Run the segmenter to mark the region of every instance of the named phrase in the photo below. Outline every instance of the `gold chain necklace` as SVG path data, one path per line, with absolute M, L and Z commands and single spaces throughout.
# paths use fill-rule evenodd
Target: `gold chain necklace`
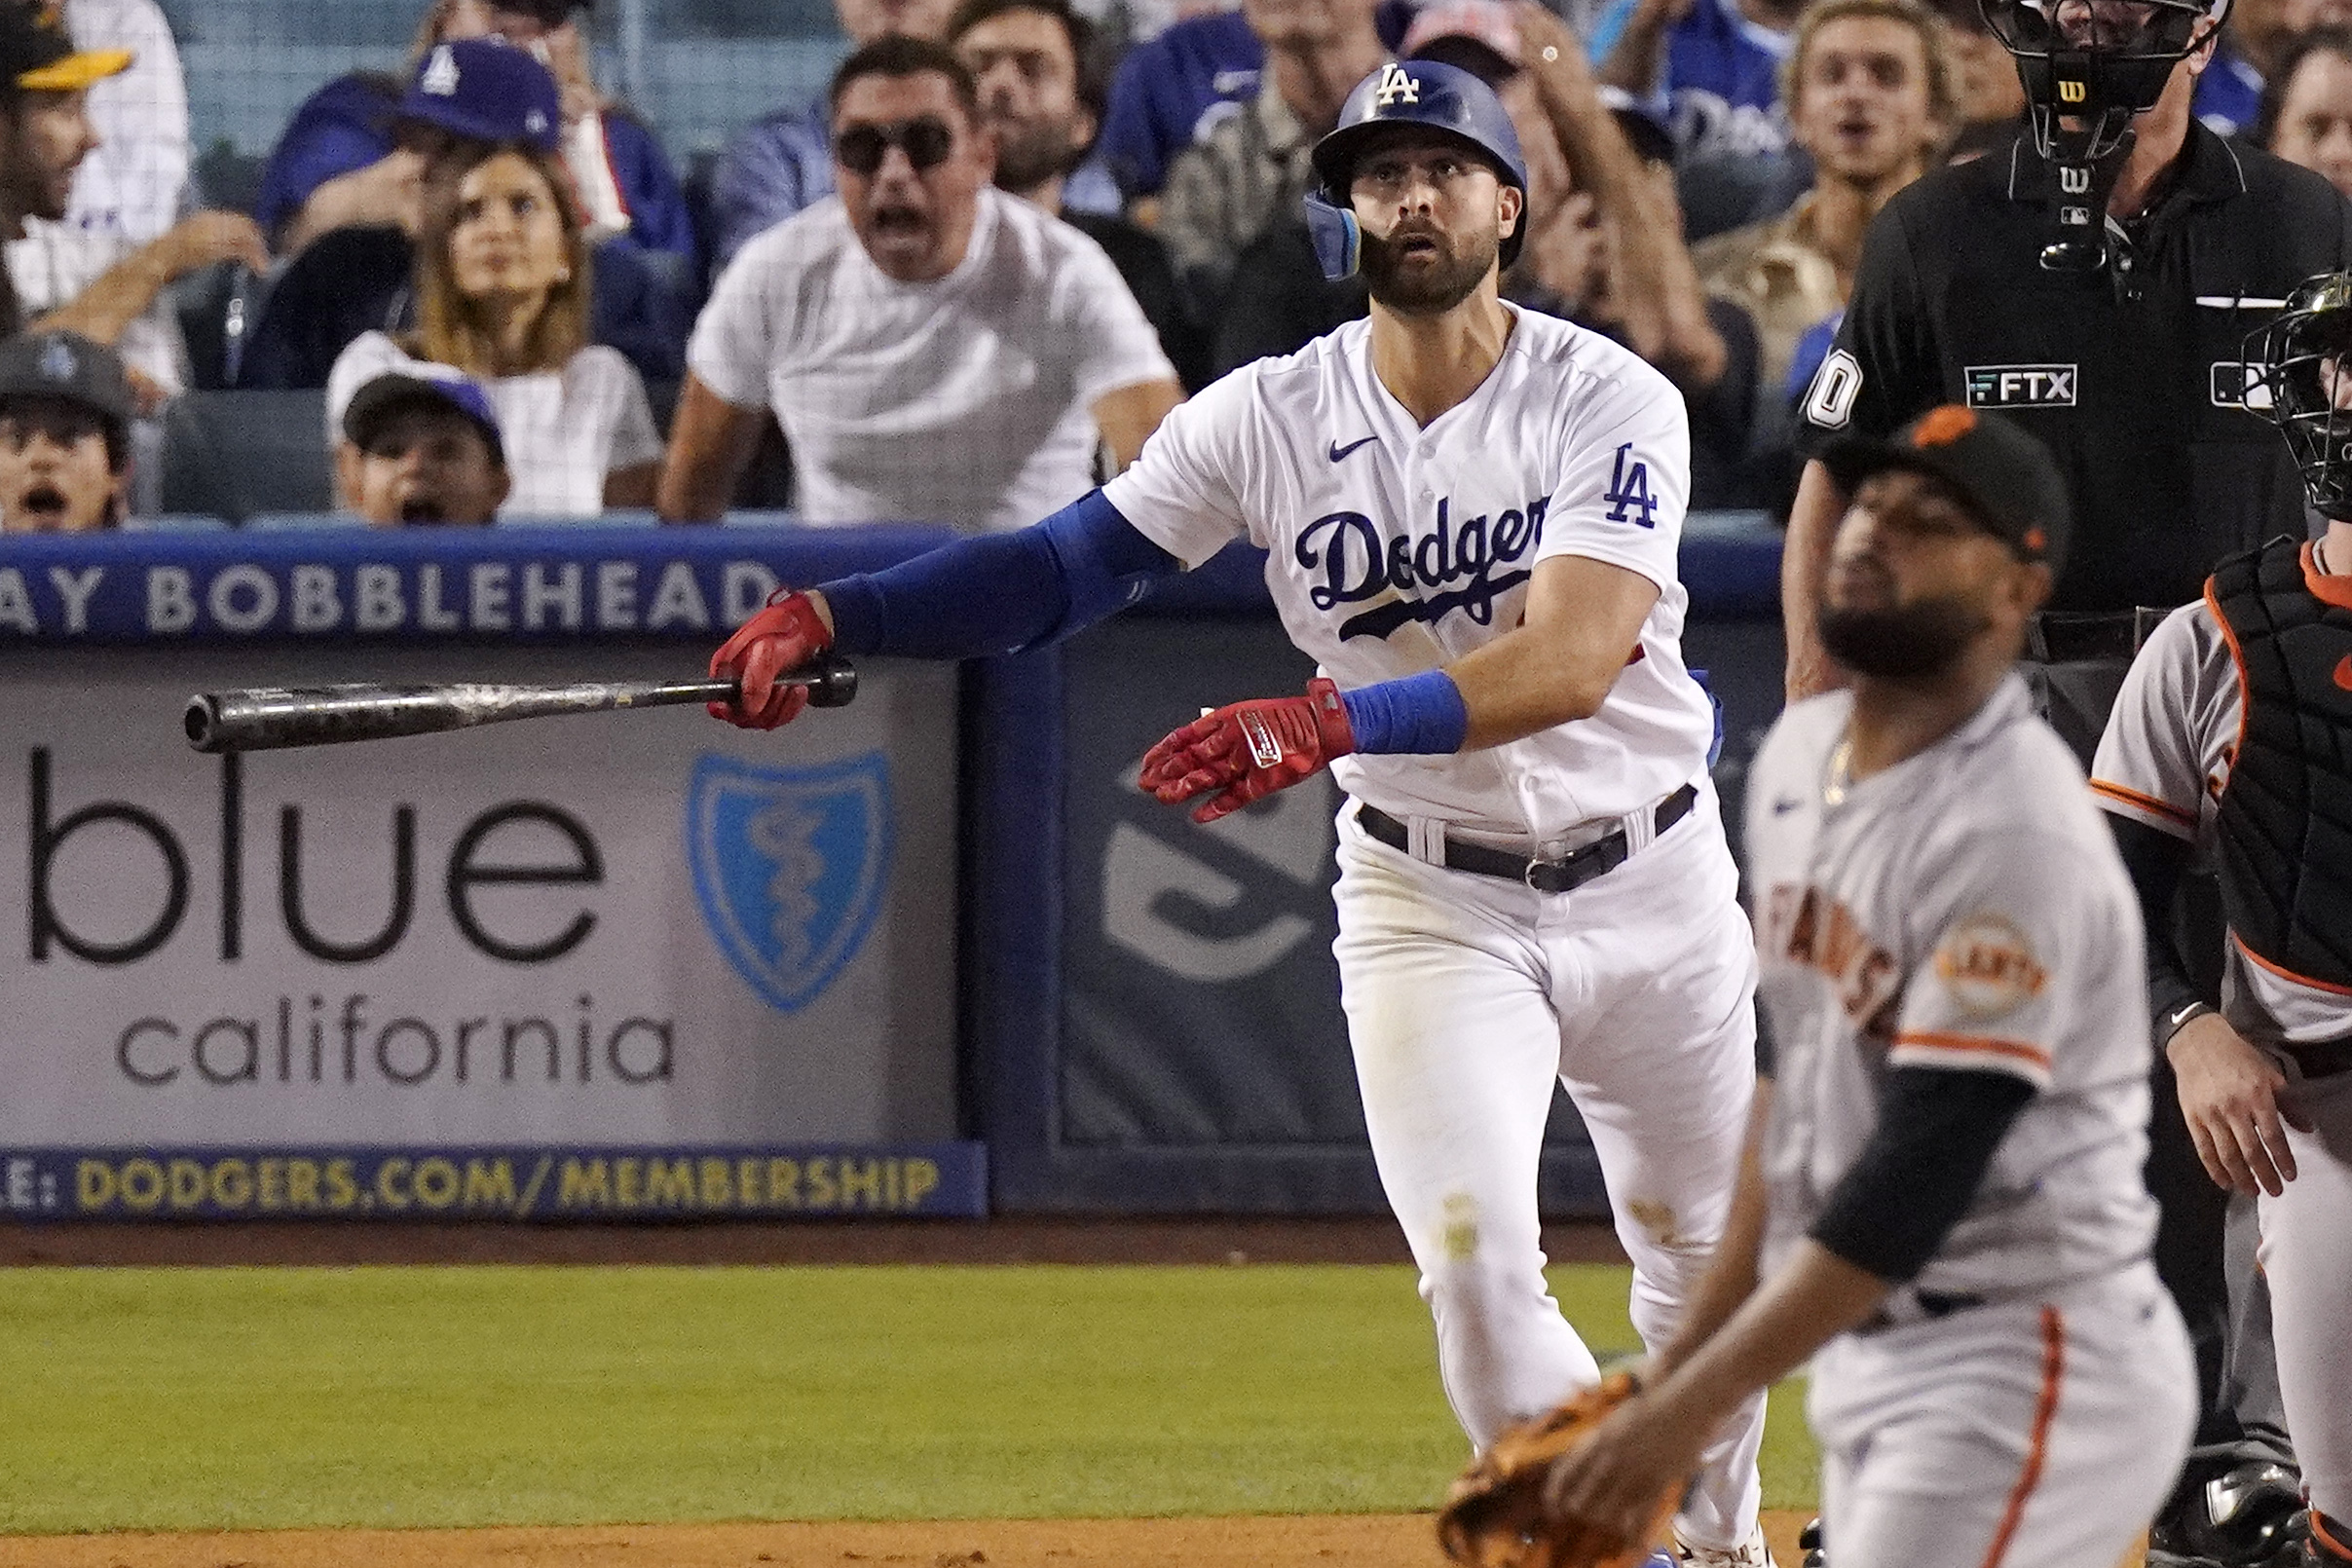
M 1851 787 L 1851 762 L 1853 746 L 1849 737 L 1841 740 L 1830 755 L 1822 790 L 1822 798 L 1825 806 L 1836 807 L 1844 803 Z

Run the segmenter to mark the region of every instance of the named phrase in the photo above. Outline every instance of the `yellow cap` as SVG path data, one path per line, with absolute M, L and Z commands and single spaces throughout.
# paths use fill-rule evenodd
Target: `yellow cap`
M 46 65 L 18 74 L 15 82 L 19 90 L 31 92 L 70 92 L 85 89 L 96 82 L 120 73 L 132 64 L 133 53 L 126 50 L 105 50 L 75 53 Z

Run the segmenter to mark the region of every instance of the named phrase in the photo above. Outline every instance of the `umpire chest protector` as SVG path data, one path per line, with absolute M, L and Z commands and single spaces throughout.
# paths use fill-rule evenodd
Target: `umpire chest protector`
M 2314 581 L 2347 581 L 2306 578 L 2306 547 L 2286 537 L 2221 563 L 2206 586 L 2207 602 L 2225 631 L 2240 676 L 2243 710 L 2239 737 L 2218 811 L 2220 879 L 2228 924 L 2243 948 L 2270 967 L 2328 989 L 2352 989 L 2352 592 L 2332 605 L 2315 594 Z

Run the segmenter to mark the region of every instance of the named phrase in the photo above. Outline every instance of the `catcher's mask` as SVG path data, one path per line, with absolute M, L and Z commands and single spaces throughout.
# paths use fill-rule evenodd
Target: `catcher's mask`
M 1987 25 L 2016 60 L 2036 148 L 2052 169 L 2059 237 L 2041 255 L 2042 267 L 2056 271 L 2091 271 L 2106 263 L 2106 201 L 2131 143 L 2133 117 L 2155 106 L 2176 65 L 2221 28 L 2232 0 L 1977 0 Z
M 2312 504 L 2329 517 L 2352 517 L 2352 274 L 2334 273 L 2317 276 L 2296 286 L 2279 317 L 2248 336 L 2244 349 L 2248 385 L 2246 407 L 2272 420 L 2288 442 Z
M 1524 207 L 1528 182 L 1524 157 L 1510 116 L 1491 88 L 1470 72 L 1438 61 L 1414 60 L 1385 64 L 1359 84 L 1344 102 L 1335 128 L 1317 142 L 1310 157 L 1317 179 L 1305 195 L 1305 217 L 1325 278 L 1336 281 L 1355 274 L 1360 260 L 1361 235 L 1349 196 L 1356 159 L 1381 126 L 1401 124 L 1425 127 L 1453 136 L 1494 168 L 1503 183 L 1520 190 L 1523 209 L 1512 233 L 1501 241 L 1498 265 L 1507 273 L 1518 254 L 1531 217 Z

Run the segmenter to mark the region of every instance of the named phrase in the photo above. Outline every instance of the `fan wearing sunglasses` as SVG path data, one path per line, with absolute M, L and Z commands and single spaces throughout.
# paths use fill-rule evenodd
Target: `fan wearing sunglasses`
M 933 41 L 889 36 L 858 50 L 839 69 L 830 93 L 836 194 L 748 243 L 722 276 L 696 327 L 656 504 L 670 521 L 712 520 L 724 512 L 772 410 L 795 455 L 799 513 L 806 522 L 940 521 L 973 532 L 1016 528 L 1062 507 L 1130 462 L 1182 392 L 1154 330 L 1101 246 L 1075 229 L 993 186 L 995 141 L 979 118 L 974 78 L 952 51 Z

